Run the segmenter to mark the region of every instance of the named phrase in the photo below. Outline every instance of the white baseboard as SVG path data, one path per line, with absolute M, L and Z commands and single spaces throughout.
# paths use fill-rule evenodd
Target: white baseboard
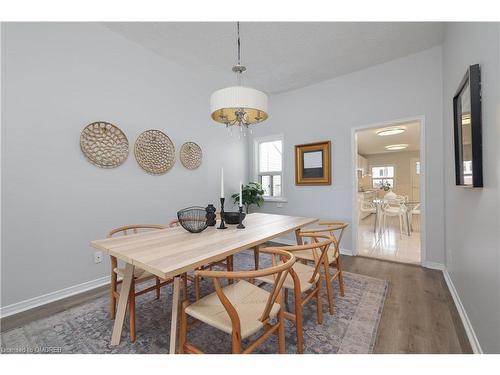
M 443 270 L 443 275 L 456 306 L 460 316 L 463 324 L 471 346 L 474 353 L 478 354 L 482 354 L 483 352 L 472 325 L 470 321 L 457 291 L 447 270 Z
M 354 255 L 353 251 L 349 249 L 345 249 L 341 248 L 340 251 L 341 254 L 344 255 L 348 256 L 352 256 Z
M 424 261 L 422 264 L 423 267 L 431 269 L 439 270 L 444 271 L 445 267 L 444 264 L 430 261 Z
M 272 242 L 278 243 L 286 245 L 295 245 L 297 244 L 296 241 L 284 238 L 278 237 L 280 238 L 276 238 L 271 241 Z M 343 255 L 352 256 L 353 254 L 352 250 L 346 249 L 342 249 L 341 247 L 340 252 Z
M 9 305 L 0 308 L 0 318 L 2 318 L 22 312 L 33 308 L 47 304 L 52 302 L 97 288 L 110 283 L 110 276 L 106 276 L 101 278 L 93 280 L 80 284 L 56 291 L 47 294 L 22 301 Z

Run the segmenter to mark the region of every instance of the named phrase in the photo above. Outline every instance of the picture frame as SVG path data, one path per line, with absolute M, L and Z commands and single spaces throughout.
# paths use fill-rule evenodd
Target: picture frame
M 296 185 L 331 185 L 331 141 L 322 141 L 324 142 L 319 142 L 297 145 L 295 147 L 295 181 Z
M 454 131 L 455 165 L 456 185 L 468 187 L 483 187 L 482 154 L 482 125 L 481 102 L 481 81 L 480 68 L 479 64 L 470 65 L 462 80 L 453 99 Z

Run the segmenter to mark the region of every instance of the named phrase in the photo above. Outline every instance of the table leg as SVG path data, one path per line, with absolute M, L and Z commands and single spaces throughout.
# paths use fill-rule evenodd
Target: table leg
M 117 311 L 114 325 L 112 334 L 111 345 L 119 345 L 125 317 L 126 313 L 128 300 L 134 273 L 134 265 L 127 263 L 125 267 L 124 279 L 123 280 L 120 292 Z
M 377 231 L 379 223 L 378 223 L 380 215 L 379 205 L 377 203 L 376 206 L 375 218 L 374 225 L 374 233 L 377 233 Z
M 297 229 L 295 232 L 296 236 L 296 240 L 298 245 L 302 245 L 303 244 L 302 241 L 302 237 L 299 236 L 300 230 L 301 229 Z
M 259 245 L 258 244 L 257 246 L 254 247 L 254 260 L 255 270 L 258 270 L 259 268 L 260 249 Z
M 177 327 L 178 317 L 179 304 L 180 286 L 180 276 L 175 276 L 173 282 L 173 286 L 172 309 L 171 323 L 170 342 L 170 354 L 175 354 L 176 352 Z

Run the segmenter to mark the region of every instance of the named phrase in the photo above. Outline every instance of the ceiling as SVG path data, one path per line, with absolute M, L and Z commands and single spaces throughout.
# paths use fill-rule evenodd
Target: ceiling
M 418 52 L 441 44 L 443 36 L 443 23 L 393 22 L 378 22 L 374 23 L 362 22 L 242 22 L 240 28 L 242 52 L 242 63 L 249 69 L 245 74 L 247 84 L 271 94 L 296 89 Z M 236 23 L 218 22 L 118 22 L 102 24 L 126 38 L 141 45 L 162 56 L 208 78 L 221 87 L 236 82 L 230 68 L 236 63 Z
M 383 126 L 383 127 L 364 130 L 359 131 L 356 133 L 357 137 L 358 153 L 364 156 L 374 154 L 410 151 L 418 151 L 420 147 L 420 122 L 407 122 L 405 123 L 397 123 Z M 377 131 L 392 127 L 404 128 L 406 131 L 400 134 L 385 136 L 377 136 Z M 389 151 L 385 149 L 385 146 L 392 145 L 394 144 L 409 144 L 407 149 L 395 151 Z

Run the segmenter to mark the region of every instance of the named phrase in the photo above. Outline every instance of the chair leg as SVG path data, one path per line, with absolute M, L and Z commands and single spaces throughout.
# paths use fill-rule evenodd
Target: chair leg
M 329 307 L 329 314 L 332 315 L 334 314 L 334 300 L 333 287 L 331 282 L 331 278 L 329 270 L 328 258 L 327 260 L 325 256 L 324 267 L 325 280 L 326 286 L 328 299 Z
M 322 304 L 321 293 L 321 278 L 316 284 L 317 291 L 316 291 L 317 319 L 318 324 L 322 324 L 323 318 Z
M 195 275 L 194 278 L 195 295 L 195 299 L 197 302 L 200 298 L 200 277 Z
M 285 306 L 282 302 L 281 305 L 278 315 L 278 322 L 279 326 L 278 331 L 279 353 L 281 354 L 285 354 L 286 353 L 285 340 L 285 327 L 284 310 Z
M 157 276 L 156 278 L 156 299 L 160 299 L 160 291 L 161 293 L 160 286 L 160 280 Z
M 336 268 L 338 273 L 339 287 L 340 291 L 340 295 L 343 297 L 345 296 L 344 289 L 344 282 L 342 268 L 340 256 L 339 256 L 336 261 Z
M 316 319 L 318 320 L 318 324 L 323 324 L 323 302 L 321 299 L 321 278 L 316 284 L 316 288 L 318 289 L 316 292 Z
M 237 332 L 233 332 L 232 337 L 232 354 L 240 354 L 241 352 L 241 337 L 239 333 Z
M 115 294 L 117 290 L 117 274 L 113 271 L 112 270 L 111 278 L 110 299 L 110 311 L 111 319 L 114 320 L 116 316 L 116 307 L 117 301 L 115 295 Z
M 188 305 L 188 301 L 184 300 L 182 303 L 181 312 L 180 322 L 179 343 L 179 353 L 183 354 L 184 352 L 184 347 L 187 340 L 187 315 L 185 312 L 185 310 Z
M 303 333 L 302 310 L 302 306 L 301 295 L 300 291 L 294 290 L 295 298 L 295 321 L 296 325 L 297 347 L 297 353 L 302 354 L 304 345 Z
M 131 342 L 135 342 L 136 338 L 135 311 L 135 280 L 132 280 L 132 283 L 129 296 L 129 310 L 130 332 L 130 340 Z

